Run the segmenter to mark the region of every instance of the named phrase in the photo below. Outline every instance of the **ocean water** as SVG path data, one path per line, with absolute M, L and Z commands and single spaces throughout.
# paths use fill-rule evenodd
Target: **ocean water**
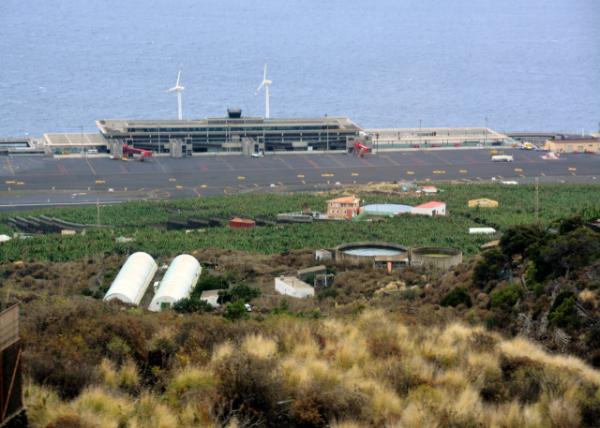
M 182 67 L 185 118 L 223 115 L 227 107 L 240 106 L 246 116 L 264 114 L 264 96 L 254 92 L 261 80 L 263 63 L 268 60 L 272 83 L 271 116 L 298 116 L 347 115 L 364 127 L 441 126 L 482 126 L 486 123 L 499 130 L 597 130 L 600 120 L 600 0 L 253 0 L 87 0 L 1 0 L 0 5 L 0 136 L 62 131 L 94 130 L 96 118 L 176 118 L 176 96 L 164 91 L 174 85 L 178 68 Z

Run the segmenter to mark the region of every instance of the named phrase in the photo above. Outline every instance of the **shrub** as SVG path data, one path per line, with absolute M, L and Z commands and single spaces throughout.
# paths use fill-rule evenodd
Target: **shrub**
M 227 305 L 224 316 L 228 319 L 233 321 L 247 318 L 248 316 L 247 310 L 245 306 L 245 302 L 240 299 L 234 302 Z
M 516 254 L 524 256 L 528 255 L 530 249 L 543 243 L 546 237 L 546 232 L 537 225 L 520 225 L 508 228 L 502 236 L 500 243 L 501 249 L 505 256 L 509 258 Z
M 449 292 L 441 301 L 440 304 L 445 307 L 450 306 L 454 307 L 460 305 L 458 304 L 463 304 L 468 307 L 472 307 L 472 301 L 468 290 L 464 287 L 456 287 Z
M 243 284 L 235 286 L 228 290 L 224 290 L 219 292 L 219 296 L 218 301 L 221 304 L 237 300 L 241 300 L 245 303 L 251 302 L 249 301 L 260 296 L 260 291 L 256 288 Z
M 491 295 L 491 307 L 495 308 L 496 307 L 506 306 L 507 307 L 513 307 L 522 296 L 523 292 L 521 288 L 518 284 L 511 284 L 497 291 L 494 291 Z
M 579 318 L 576 307 L 576 296 L 571 292 L 567 291 L 559 294 L 556 299 L 550 311 L 548 318 L 551 322 L 560 327 L 568 327 L 575 328 L 579 326 Z
M 190 297 L 194 298 L 195 297 L 200 298 L 202 292 L 208 290 L 225 289 L 229 288 L 229 284 L 227 280 L 223 277 L 209 274 L 202 274 L 192 292 Z
M 198 298 L 187 298 L 177 301 L 173 306 L 174 310 L 179 313 L 198 313 L 211 312 L 214 308 L 210 304 L 205 301 Z
M 499 249 L 493 249 L 483 253 L 483 257 L 477 264 L 473 272 L 473 280 L 476 285 L 482 286 L 486 285 L 489 281 L 499 279 L 501 276 L 506 264 L 506 259 L 503 254 Z

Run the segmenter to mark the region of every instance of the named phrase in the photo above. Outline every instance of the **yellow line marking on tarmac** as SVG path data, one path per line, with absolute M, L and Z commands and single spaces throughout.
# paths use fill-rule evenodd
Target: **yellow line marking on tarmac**
M 306 177 L 302 174 L 298 174 L 297 177 L 297 178 L 301 178 L 302 179 Z
M 460 168 L 459 173 L 463 174 L 467 174 L 469 172 L 465 169 L 461 169 Z
M 191 189 L 196 193 L 196 194 L 199 198 L 200 197 L 203 195 L 194 188 Z
M 514 171 L 518 173 L 519 172 L 523 172 L 523 169 L 521 168 L 514 168 Z
M 446 174 L 446 171 L 444 170 L 433 170 L 433 174 Z
M 18 181 L 14 184 L 21 186 L 25 184 L 26 183 L 22 181 Z
M 569 171 L 573 172 L 577 170 L 577 168 L 575 167 L 569 167 L 568 170 Z
M 208 186 L 206 184 L 202 184 L 200 187 L 204 189 L 206 189 Z
M 244 176 L 238 176 L 237 179 L 241 181 L 245 180 L 247 178 Z
M 333 177 L 336 176 L 332 173 L 322 173 L 321 176 L 324 177 Z
M 97 179 L 96 181 L 95 179 L 95 184 L 105 184 L 106 182 L 106 181 L 101 179 Z
M 176 178 L 171 178 L 173 177 L 169 178 L 169 182 L 176 182 L 177 181 Z
M 88 165 L 94 176 L 97 175 L 95 170 L 89 161 L 90 160 L 86 157 L 85 156 L 85 160 Z
M 5 184 L 14 184 L 15 182 L 15 180 L 9 180 L 5 181 Z
M 178 189 L 183 189 L 183 186 L 181 185 L 176 185 L 175 188 Z
M 352 171 L 351 176 L 359 176 L 359 173 L 355 172 L 353 172 Z
M 9 158 L 7 157 L 5 160 L 7 166 L 9 170 L 14 177 L 15 173 L 15 172 L 13 167 L 11 163 Z
M 415 174 L 414 171 L 406 171 L 406 174 L 409 175 L 414 175 Z

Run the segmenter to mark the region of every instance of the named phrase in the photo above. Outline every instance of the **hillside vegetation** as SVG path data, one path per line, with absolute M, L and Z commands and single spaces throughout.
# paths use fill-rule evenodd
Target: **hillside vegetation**
M 44 313 L 33 316 L 31 328 L 50 319 L 53 325 L 46 328 L 72 332 L 47 350 L 30 343 L 30 352 L 45 352 L 49 358 L 55 353 L 79 355 L 78 361 L 100 360 L 91 371 L 77 364 L 64 369 L 79 371 L 91 381 L 80 393 L 59 395 L 54 391 L 31 381 L 25 391 L 30 418 L 36 426 L 61 427 L 157 427 L 232 426 L 349 427 L 372 426 L 409 427 L 421 426 L 560 427 L 592 426 L 600 416 L 600 374 L 573 357 L 551 356 L 524 339 L 503 340 L 499 335 L 456 323 L 434 328 L 409 325 L 396 315 L 370 310 L 356 316 L 323 320 L 309 320 L 277 315 L 263 321 L 226 322 L 207 316 L 188 316 L 184 321 L 166 313 L 158 317 L 87 303 L 68 305 L 57 302 Z M 34 378 L 41 368 L 31 367 Z M 114 337 L 124 338 L 117 345 Z

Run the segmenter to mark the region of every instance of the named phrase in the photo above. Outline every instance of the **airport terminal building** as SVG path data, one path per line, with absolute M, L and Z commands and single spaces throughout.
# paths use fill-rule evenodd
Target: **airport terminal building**
M 360 127 L 345 117 L 325 117 L 310 119 L 269 119 L 254 117 L 243 117 L 239 109 L 229 109 L 227 117 L 195 120 L 97 120 L 97 125 L 109 148 L 115 144 L 126 144 L 160 153 L 179 153 L 183 156 L 206 152 L 235 152 L 246 154 L 257 152 L 331 150 L 345 150 L 353 145 L 355 139 L 366 138 Z

